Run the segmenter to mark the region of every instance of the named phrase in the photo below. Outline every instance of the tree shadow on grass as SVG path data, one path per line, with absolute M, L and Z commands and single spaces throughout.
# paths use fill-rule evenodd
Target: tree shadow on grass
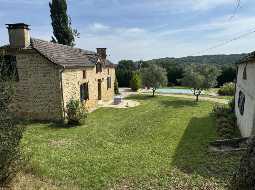
M 185 173 L 190 174 L 198 174 L 201 176 L 208 178 L 212 177 L 217 178 L 223 181 L 231 177 L 239 165 L 240 153 L 212 153 L 208 151 L 208 146 L 211 141 L 215 140 L 216 136 L 214 125 L 214 120 L 212 116 L 206 116 L 208 117 L 199 118 L 193 117 L 190 121 L 176 149 L 175 154 L 173 157 L 172 164 Z
M 195 107 L 199 105 L 199 103 L 198 103 L 193 100 L 183 100 L 179 99 L 177 100 L 165 100 L 159 101 L 161 102 L 159 103 L 165 107 L 171 107 L 175 108 L 188 107 L 186 106 L 191 107 Z
M 72 125 L 65 122 L 56 122 L 54 123 L 53 121 L 51 124 L 50 122 L 47 126 L 48 128 L 55 129 L 68 129 L 77 127 L 82 126 L 82 124 L 78 125 Z
M 67 127 L 69 126 L 65 123 L 59 122 L 60 123 L 56 122 L 58 123 L 49 123 L 48 126 L 49 128 L 56 129 L 69 128 L 71 127 Z
M 144 100 L 155 99 L 158 97 L 156 96 L 153 97 L 152 95 L 132 95 L 128 97 L 125 99 L 134 100 Z

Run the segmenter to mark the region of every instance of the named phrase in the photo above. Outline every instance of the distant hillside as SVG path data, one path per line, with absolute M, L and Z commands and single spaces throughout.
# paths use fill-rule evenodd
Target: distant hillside
M 180 58 L 163 58 L 146 61 L 148 63 L 164 63 L 181 64 L 211 64 L 219 66 L 221 66 L 235 63 L 243 57 L 247 55 L 248 54 L 232 54 L 230 55 L 211 55 L 195 56 L 191 56 Z
M 216 67 L 219 71 L 221 73 L 217 80 L 218 82 L 218 86 L 222 86 L 225 82 L 233 82 L 236 77 L 236 72 L 235 63 L 239 61 L 242 58 L 248 54 L 232 54 L 230 55 L 212 55 L 196 56 L 192 56 L 180 58 L 162 58 L 145 61 L 137 61 L 137 62 L 130 60 L 124 60 L 120 61 L 117 67 L 116 72 L 117 79 L 120 87 L 125 87 L 129 86 L 129 82 L 134 71 L 138 71 L 142 67 L 146 67 L 150 64 L 155 64 L 159 65 L 165 69 L 167 73 L 168 81 L 168 85 L 181 85 L 180 80 L 183 76 L 185 71 L 186 66 L 192 64 L 203 64 L 212 65 Z

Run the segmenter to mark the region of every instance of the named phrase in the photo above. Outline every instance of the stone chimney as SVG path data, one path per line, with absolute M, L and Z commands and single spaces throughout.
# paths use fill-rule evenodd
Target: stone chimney
M 30 44 L 30 38 L 29 29 L 29 25 L 22 23 L 17 23 L 15 24 L 6 24 L 7 26 L 8 31 L 9 35 L 9 40 L 11 49 L 12 48 L 25 48 L 29 46 Z
M 106 51 L 107 48 L 97 48 L 97 54 L 99 57 L 101 63 L 102 61 L 103 65 L 106 61 L 107 56 Z

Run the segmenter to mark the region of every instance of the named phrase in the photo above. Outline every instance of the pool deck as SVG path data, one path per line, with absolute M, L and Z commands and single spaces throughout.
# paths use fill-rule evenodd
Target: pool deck
M 222 104 L 228 104 L 229 100 L 223 99 L 221 98 L 217 98 L 217 96 L 203 95 L 202 94 L 199 98 L 200 101 L 209 101 Z M 125 97 L 133 95 L 142 94 L 146 94 L 151 93 L 151 91 L 143 89 L 137 92 L 134 92 L 132 91 L 128 88 L 120 88 L 119 90 L 122 96 Z M 193 99 L 194 99 L 195 101 L 196 97 L 192 95 L 178 94 L 160 94 L 156 93 L 156 95 L 164 96 L 168 96 L 180 98 Z

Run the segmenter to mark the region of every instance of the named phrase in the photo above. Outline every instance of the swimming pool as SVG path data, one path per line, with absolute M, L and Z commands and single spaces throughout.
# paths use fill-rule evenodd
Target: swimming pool
M 160 88 L 159 90 L 158 88 L 156 92 L 162 94 L 193 94 L 193 91 L 190 89 L 185 89 L 169 88 Z

